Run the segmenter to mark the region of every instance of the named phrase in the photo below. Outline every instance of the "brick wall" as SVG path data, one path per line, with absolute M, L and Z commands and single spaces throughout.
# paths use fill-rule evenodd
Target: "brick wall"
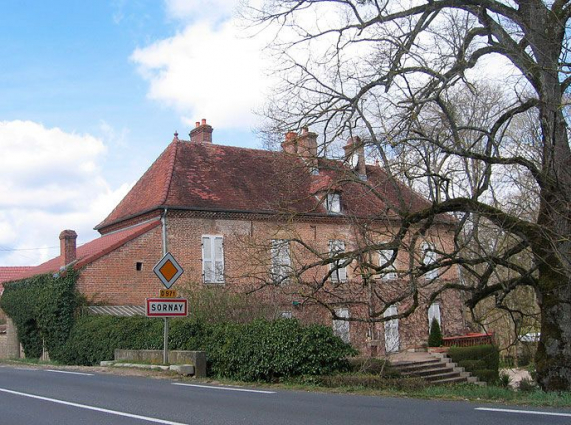
M 314 302 L 296 303 L 303 301 L 297 294 L 303 288 L 294 282 L 278 287 L 262 286 L 262 279 L 266 279 L 270 261 L 269 246 L 270 239 L 284 239 L 299 238 L 319 252 L 328 253 L 329 241 L 334 239 L 346 241 L 346 250 L 355 248 L 355 231 L 350 222 L 328 218 L 293 222 L 286 217 L 278 221 L 272 216 L 256 216 L 169 211 L 167 217 L 168 249 L 186 271 L 173 289 L 189 287 L 191 283 L 202 286 L 202 235 L 224 235 L 225 284 L 211 284 L 235 292 L 252 291 L 252 302 L 271 305 L 276 314 L 287 311 L 303 321 L 332 325 L 332 319 L 328 310 Z M 157 227 L 82 269 L 77 288 L 92 301 L 120 305 L 143 305 L 145 297 L 157 296 L 162 286 L 151 269 L 162 258 L 162 244 L 161 227 Z M 426 295 L 420 300 L 421 306 L 410 316 L 399 321 L 401 349 L 411 348 L 427 341 L 428 325 Z M 333 292 L 343 295 L 343 299 L 352 303 L 341 303 L 338 307 L 349 307 L 351 317 L 367 317 L 368 289 L 363 286 L 356 270 L 348 268 L 348 283 L 338 286 Z M 464 331 L 461 300 L 457 293 L 448 291 L 439 296 L 444 336 L 456 335 Z M 384 324 L 349 322 L 352 343 L 366 351 L 370 345 L 379 345 L 378 354 L 384 353 Z M 300 263 L 313 260 L 306 249 L 292 248 L 293 263 Z M 438 248 L 446 249 L 451 240 L 444 228 L 432 238 Z M 309 271 L 303 275 L 305 281 L 316 281 L 328 271 L 326 266 Z M 386 294 L 397 293 L 408 284 L 402 280 L 386 282 Z M 456 269 L 449 269 L 441 277 L 442 281 L 458 280 Z M 397 261 L 407 264 L 408 256 L 404 251 Z M 404 301 L 398 306 L 399 312 L 404 311 L 410 303 Z M 137 270 L 137 262 L 142 264 L 141 271 Z M 331 301 L 331 297 L 324 296 L 323 301 Z M 392 229 L 377 229 L 388 233 Z

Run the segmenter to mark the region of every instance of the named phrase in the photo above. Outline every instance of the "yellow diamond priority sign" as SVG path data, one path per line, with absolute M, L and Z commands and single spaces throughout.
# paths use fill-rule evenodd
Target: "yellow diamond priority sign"
M 169 251 L 158 263 L 157 263 L 153 269 L 154 272 L 161 281 L 164 286 L 169 289 L 184 272 L 182 268 L 175 259 Z

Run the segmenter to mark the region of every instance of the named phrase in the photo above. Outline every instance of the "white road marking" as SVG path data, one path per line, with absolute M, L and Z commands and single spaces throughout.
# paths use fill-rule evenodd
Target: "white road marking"
M 491 408 L 487 408 L 481 407 L 479 408 L 475 408 L 475 410 L 489 411 L 498 412 L 509 413 L 530 414 L 539 415 L 554 416 L 567 417 L 571 417 L 571 413 L 548 412 L 542 411 L 533 411 L 521 410 L 509 409 Z
M 210 386 L 193 384 L 177 383 L 173 383 L 173 385 L 193 387 L 221 390 L 233 391 L 246 392 L 266 394 L 274 394 L 277 392 L 271 391 L 257 390 L 238 388 L 228 387 Z
M 69 406 L 111 414 L 126 417 L 137 419 L 160 424 L 171 425 L 189 425 L 181 423 L 165 420 L 122 412 L 76 403 L 30 394 L 6 389 L 0 387 L 0 392 L 3 392 L 15 395 L 46 401 Z
M 44 371 L 50 372 L 66 374 L 80 375 L 87 376 L 93 376 L 93 374 L 91 373 L 76 372 L 60 370 L 55 370 L 47 369 Z

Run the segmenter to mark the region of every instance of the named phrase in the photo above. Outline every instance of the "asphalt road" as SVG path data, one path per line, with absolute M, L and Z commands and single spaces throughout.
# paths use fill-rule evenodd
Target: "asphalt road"
M 252 390 L 248 388 L 213 386 L 172 380 L 97 374 L 81 374 L 36 368 L 0 366 L 0 425 L 52 425 L 80 424 L 85 425 L 176 424 L 285 424 L 338 425 L 365 424 L 401 425 L 420 424 L 434 425 L 483 424 L 519 425 L 534 424 L 571 424 L 571 410 L 529 409 L 519 407 L 478 405 L 473 403 L 433 401 L 348 395 L 309 393 L 293 391 Z

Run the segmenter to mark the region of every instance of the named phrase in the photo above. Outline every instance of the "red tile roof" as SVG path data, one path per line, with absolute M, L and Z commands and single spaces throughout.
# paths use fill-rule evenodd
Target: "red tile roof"
M 106 219 L 94 228 L 104 233 L 107 227 L 150 211 L 165 208 L 222 211 L 241 211 L 265 213 L 272 212 L 292 212 L 298 214 L 327 214 L 316 197 L 322 190 L 333 190 L 343 192 L 342 201 L 343 209 L 346 214 L 370 217 L 386 217 L 388 205 L 396 206 L 401 198 L 408 208 L 416 209 L 427 205 L 427 201 L 403 185 L 393 185 L 381 168 L 367 165 L 368 185 L 361 184 L 352 172 L 340 162 L 323 158 L 319 158 L 319 176 L 312 175 L 301 159 L 287 153 L 243 148 L 204 143 L 182 141 L 175 138 Z
M 115 232 L 104 235 L 77 248 L 76 261 L 74 268 L 79 269 L 116 249 L 139 236 L 160 225 L 160 220 L 155 220 L 143 223 Z M 0 268 L 0 278 L 2 273 L 1 269 L 25 269 L 5 280 L 0 280 L 0 282 L 4 282 L 26 278 L 40 274 L 59 272 L 62 262 L 61 255 L 35 267 L 10 267 Z
M 0 267 L 0 283 L 11 281 L 17 279 L 21 275 L 33 268 L 28 266 L 24 266 L 20 267 Z

